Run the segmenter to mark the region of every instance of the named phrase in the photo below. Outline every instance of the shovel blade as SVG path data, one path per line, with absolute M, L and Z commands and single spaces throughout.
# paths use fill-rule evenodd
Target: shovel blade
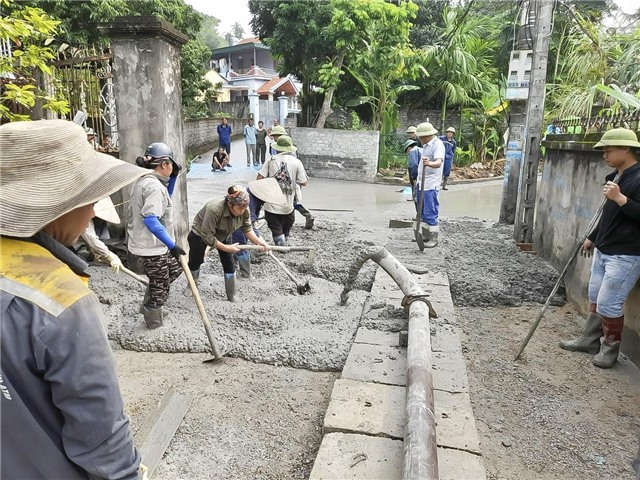
M 420 229 L 416 229 L 418 230 L 414 230 L 414 235 L 420 251 L 423 252 L 425 247 L 424 245 L 424 241 L 422 235 L 422 233 Z

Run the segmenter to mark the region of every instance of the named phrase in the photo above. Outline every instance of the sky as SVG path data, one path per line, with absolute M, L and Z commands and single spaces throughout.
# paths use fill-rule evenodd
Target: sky
M 218 31 L 221 36 L 230 31 L 233 24 L 237 22 L 245 29 L 245 38 L 253 36 L 250 26 L 251 15 L 248 6 L 248 0 L 185 0 L 185 2 L 201 12 L 218 18 L 221 22 Z
M 245 30 L 245 38 L 253 36 L 250 26 L 251 15 L 248 6 L 248 0 L 185 0 L 187 4 L 191 5 L 197 10 L 203 13 L 216 17 L 221 21 L 219 29 L 219 34 L 223 35 L 231 30 L 231 25 L 238 21 Z M 625 13 L 633 13 L 637 11 L 638 7 L 638 0 L 613 0 Z

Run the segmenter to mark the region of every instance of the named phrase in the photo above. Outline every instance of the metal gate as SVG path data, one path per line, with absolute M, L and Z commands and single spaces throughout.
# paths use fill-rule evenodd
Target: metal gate
M 56 92 L 68 101 L 73 120 L 84 127 L 89 134 L 93 131 L 94 135 L 93 145 L 96 149 L 104 152 L 113 153 L 118 152 L 119 143 L 112 69 L 112 53 L 109 47 L 94 47 L 80 48 L 69 47 L 58 55 L 58 59 L 50 63 L 55 70 L 53 74 L 55 81 L 51 88 L 55 88 Z

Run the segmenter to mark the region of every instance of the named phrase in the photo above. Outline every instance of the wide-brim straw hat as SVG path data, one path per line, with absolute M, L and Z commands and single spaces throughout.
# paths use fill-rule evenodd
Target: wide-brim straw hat
M 120 218 L 110 197 L 107 197 L 97 202 L 94 206 L 94 210 L 95 216 L 107 222 L 115 224 L 120 224 Z
M 434 135 L 438 133 L 438 130 L 434 128 L 432 124 L 428 122 L 423 122 L 418 125 L 416 129 L 416 135 L 419 137 L 429 136 Z
M 283 135 L 278 138 L 277 142 L 272 145 L 272 146 L 276 151 L 286 153 L 291 153 L 297 151 L 297 147 L 294 146 L 291 137 Z
M 638 138 L 635 132 L 629 129 L 623 128 L 615 128 L 604 133 L 601 139 L 594 147 L 596 149 L 602 149 L 609 146 L 640 148 L 640 142 L 638 142 Z
M 286 129 L 282 126 L 281 125 L 277 125 L 272 128 L 270 134 L 273 135 L 287 135 Z
M 286 204 L 286 199 L 276 179 L 270 177 L 249 182 L 248 185 L 250 192 L 259 199 L 265 202 L 275 204 Z
M 98 202 L 144 175 L 149 174 L 149 170 L 132 165 L 96 151 L 87 140 L 86 133 L 82 127 L 70 121 L 60 120 L 38 120 L 40 121 L 8 123 L 0 127 L 0 234 L 17 237 L 30 237 L 56 219 L 77 208 Z

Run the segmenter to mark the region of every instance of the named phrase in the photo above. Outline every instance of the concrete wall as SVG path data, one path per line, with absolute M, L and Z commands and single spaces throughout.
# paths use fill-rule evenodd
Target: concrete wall
M 379 143 L 379 132 L 359 130 L 358 131 L 291 127 L 290 134 L 294 143 L 298 147 L 297 156 L 302 161 L 309 176 L 315 177 L 366 182 L 373 183 L 377 170 Z
M 190 154 L 195 155 L 204 153 L 218 146 L 219 141 L 217 131 L 217 126 L 221 124 L 221 119 L 186 119 L 183 128 L 185 148 Z M 242 136 L 243 128 L 246 122 L 246 119 L 230 118 L 227 120 L 232 127 L 233 137 Z
M 434 110 L 414 109 L 407 107 L 401 107 L 399 110 L 399 118 L 401 126 L 400 131 L 404 132 L 406 128 L 412 125 L 415 126 L 420 123 L 428 121 L 432 123 L 437 130 L 444 130 L 449 127 L 452 126 L 458 130 L 460 125 L 460 112 L 448 110 L 446 116 L 444 129 L 442 128 L 441 121 L 441 110 Z
M 603 199 L 601 188 L 605 176 L 613 171 L 602 159 L 602 153 L 591 148 L 602 134 L 593 134 L 586 137 L 579 135 L 551 135 L 543 144 L 546 148 L 545 162 L 542 179 L 536 202 L 536 217 L 534 229 L 534 245 L 538 255 L 547 260 L 559 271 L 563 269 L 578 241 L 582 237 Z M 640 365 L 640 284 L 636 286 L 625 306 L 625 328 L 621 350 Z M 579 257 L 570 267 L 565 278 L 567 297 L 578 309 L 586 315 L 589 303 L 587 295 L 587 290 L 590 274 L 591 260 Z

